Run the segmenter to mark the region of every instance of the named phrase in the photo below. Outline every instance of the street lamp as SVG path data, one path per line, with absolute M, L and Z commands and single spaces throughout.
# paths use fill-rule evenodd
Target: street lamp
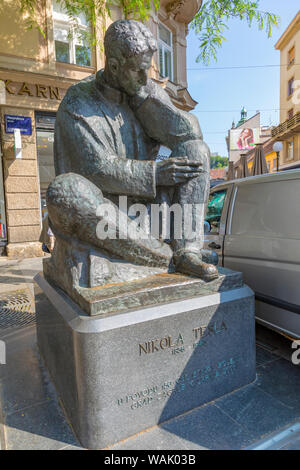
M 277 173 L 279 170 L 279 155 L 283 148 L 283 146 L 282 142 L 278 141 L 274 143 L 273 147 L 273 151 L 276 152 L 277 156 Z

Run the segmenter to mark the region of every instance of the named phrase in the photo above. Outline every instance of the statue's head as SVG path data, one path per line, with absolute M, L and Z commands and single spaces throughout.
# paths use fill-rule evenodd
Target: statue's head
M 111 84 L 129 95 L 135 95 L 142 86 L 146 84 L 148 71 L 151 64 L 153 54 L 157 49 L 157 45 L 155 40 L 149 29 L 141 23 L 133 20 L 119 20 L 110 25 L 105 34 L 104 45 L 106 57 L 106 63 L 105 67 L 106 75 L 112 83 Z

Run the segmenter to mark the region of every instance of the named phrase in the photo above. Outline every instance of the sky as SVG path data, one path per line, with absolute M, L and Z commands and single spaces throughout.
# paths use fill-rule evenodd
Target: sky
M 188 89 L 191 97 L 199 103 L 193 111 L 198 118 L 206 141 L 213 153 L 217 152 L 220 156 L 227 156 L 227 150 L 225 139 L 234 119 L 236 124 L 240 118 L 240 112 L 243 106 L 248 110 L 248 119 L 259 110 L 261 111 L 261 125 L 278 125 L 280 118 L 279 110 L 280 102 L 280 67 L 266 67 L 242 69 L 221 69 L 225 67 L 237 67 L 253 65 L 280 65 L 280 52 L 276 50 L 274 46 L 282 34 L 300 9 L 299 0 L 260 0 L 260 10 L 273 12 L 281 18 L 279 29 L 275 27 L 270 40 L 264 31 L 259 31 L 257 25 L 253 23 L 250 29 L 246 23 L 239 20 L 232 20 L 228 23 L 229 29 L 225 31 L 226 41 L 218 52 L 217 63 L 213 59 L 208 67 L 196 62 L 199 51 L 199 41 L 193 31 L 189 32 L 187 39 L 187 67 Z

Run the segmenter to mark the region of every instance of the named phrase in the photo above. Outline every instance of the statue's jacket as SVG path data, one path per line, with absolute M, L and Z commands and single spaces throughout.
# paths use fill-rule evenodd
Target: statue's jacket
M 202 139 L 202 134 L 197 120 L 193 115 L 180 110 L 173 105 L 167 93 L 153 80 L 149 79 L 145 88 L 147 99 L 134 98 L 130 101 L 128 96 L 120 91 L 110 87 L 103 81 L 102 70 L 69 88 L 58 110 L 55 128 L 54 155 L 56 175 L 70 172 L 80 174 L 94 183 L 110 199 L 115 199 L 113 195 L 129 195 L 136 199 L 153 200 L 156 196 L 155 172 L 156 166 L 155 162 L 160 144 L 164 145 L 173 150 L 180 147 L 181 143 L 191 140 Z

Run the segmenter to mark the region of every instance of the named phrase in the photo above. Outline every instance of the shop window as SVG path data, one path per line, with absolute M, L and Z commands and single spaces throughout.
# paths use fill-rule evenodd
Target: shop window
M 172 82 L 173 78 L 173 52 L 172 37 L 172 33 L 163 25 L 159 23 L 159 37 L 158 41 L 159 51 L 159 72 L 162 77 L 168 77 Z
M 294 65 L 295 61 L 295 47 L 296 46 L 292 47 L 288 53 L 288 65 L 289 67 L 293 65 Z
M 6 244 L 7 240 L 7 231 L 6 222 L 5 205 L 4 190 L 3 179 L 3 175 L 2 162 L 1 151 L 0 153 L 0 248 L 1 250 L 1 246 Z
M 289 80 L 288 83 L 288 97 L 289 97 L 293 94 L 294 88 L 294 78 L 293 78 Z
M 273 171 L 276 171 L 277 169 L 277 158 L 273 159 Z
M 38 158 L 39 178 L 40 193 L 41 207 L 41 211 L 42 219 L 47 215 L 46 198 L 46 192 L 48 187 L 51 182 L 55 177 L 54 158 L 53 152 L 54 134 L 53 130 L 37 130 L 37 154 Z
M 71 23 L 69 17 L 58 3 L 54 1 L 53 4 L 53 15 L 54 33 L 55 49 L 56 61 L 75 64 L 83 66 L 91 66 L 91 51 L 89 47 L 84 44 L 86 37 L 90 31 L 90 27 L 83 14 L 78 15 L 76 25 Z

